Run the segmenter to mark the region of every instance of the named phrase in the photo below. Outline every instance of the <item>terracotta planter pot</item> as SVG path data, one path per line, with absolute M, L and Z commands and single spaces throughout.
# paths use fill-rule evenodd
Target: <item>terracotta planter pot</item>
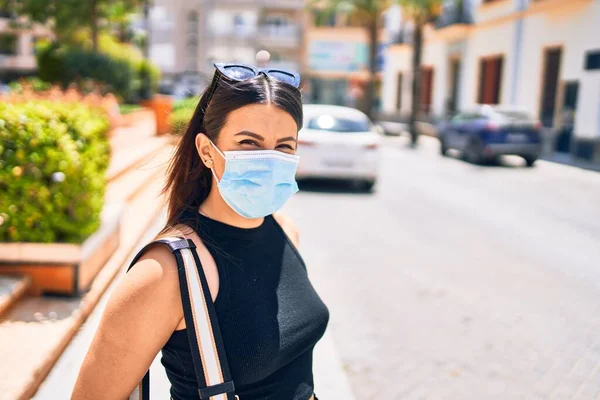
M 141 102 L 141 106 L 147 107 L 153 110 L 155 116 L 157 131 L 157 135 L 162 135 L 170 132 L 169 118 L 172 112 L 173 106 L 173 102 L 171 98 L 167 96 L 160 95 L 156 95 L 151 99 Z

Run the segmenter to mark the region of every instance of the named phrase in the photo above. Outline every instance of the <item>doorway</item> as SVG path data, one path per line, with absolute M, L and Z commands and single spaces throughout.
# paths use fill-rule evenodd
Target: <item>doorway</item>
M 544 54 L 544 68 L 542 92 L 540 112 L 540 120 L 545 127 L 552 127 L 554 123 L 556 107 L 557 93 L 561 58 L 562 52 L 562 48 L 553 48 L 551 49 L 547 49 Z
M 397 82 L 396 103 L 396 108 L 399 113 L 401 111 L 402 101 L 402 91 L 403 85 L 402 87 L 403 79 L 403 75 L 401 72 L 397 74 Z
M 423 67 L 421 71 L 421 111 L 426 114 L 429 114 L 431 111 L 432 98 L 433 84 L 433 79 L 434 71 L 432 67 Z
M 480 62 L 479 88 L 478 103 L 483 104 L 499 104 L 500 100 L 503 66 L 503 56 L 497 56 L 482 59 Z
M 555 142 L 555 151 L 563 153 L 570 153 L 575 114 L 576 113 L 579 87 L 579 81 L 568 81 L 563 83 L 563 91 L 562 108 L 560 118 L 560 125 Z

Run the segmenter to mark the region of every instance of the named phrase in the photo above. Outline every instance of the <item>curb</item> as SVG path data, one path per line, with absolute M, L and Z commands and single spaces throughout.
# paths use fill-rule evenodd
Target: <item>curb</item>
M 351 400 L 356 400 L 352 390 L 349 379 L 345 370 L 334 343 L 332 334 L 329 328 L 323 337 L 317 344 L 315 348 L 314 355 L 313 371 L 315 384 L 315 393 L 319 399 L 328 400 L 338 399 Z

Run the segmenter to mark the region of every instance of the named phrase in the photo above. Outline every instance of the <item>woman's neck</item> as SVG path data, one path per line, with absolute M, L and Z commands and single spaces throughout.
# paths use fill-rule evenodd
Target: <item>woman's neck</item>
M 216 182 L 214 181 L 208 196 L 200 206 L 198 212 L 214 220 L 233 226 L 244 228 L 254 228 L 259 226 L 263 223 L 264 218 L 249 219 L 240 215 L 231 208 L 222 198 L 218 190 Z

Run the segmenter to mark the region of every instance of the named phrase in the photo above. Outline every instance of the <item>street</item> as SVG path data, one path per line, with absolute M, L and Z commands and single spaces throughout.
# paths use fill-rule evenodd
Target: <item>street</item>
M 506 165 L 480 167 L 440 156 L 437 141 L 423 136 L 419 149 L 408 149 L 404 138 L 385 138 L 379 184 L 373 194 L 356 192 L 344 185 L 319 182 L 306 183 L 286 207 L 300 228 L 300 245 L 314 285 L 331 310 L 330 329 L 358 399 L 589 399 L 600 399 L 600 199 L 600 174 L 541 161 L 532 169 L 523 167 L 520 159 L 509 159 Z

